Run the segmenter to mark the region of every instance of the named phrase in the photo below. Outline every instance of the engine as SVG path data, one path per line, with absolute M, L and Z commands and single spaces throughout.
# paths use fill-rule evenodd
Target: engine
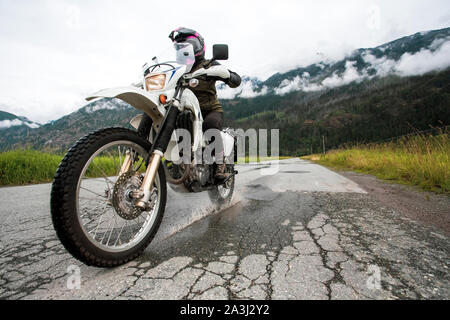
M 185 181 L 185 186 L 190 190 L 193 192 L 199 192 L 204 191 L 204 186 L 210 181 L 211 175 L 211 169 L 210 165 L 200 165 L 200 164 L 192 167 L 189 178 Z

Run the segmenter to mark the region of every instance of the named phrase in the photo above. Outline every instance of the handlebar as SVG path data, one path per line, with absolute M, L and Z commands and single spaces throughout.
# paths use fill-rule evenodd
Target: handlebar
M 198 75 L 194 77 L 193 78 L 192 74 L 186 74 L 181 78 L 184 80 L 187 82 L 188 82 L 192 79 L 194 79 L 206 81 L 225 81 L 221 78 L 212 76 L 205 75 L 207 74 Z

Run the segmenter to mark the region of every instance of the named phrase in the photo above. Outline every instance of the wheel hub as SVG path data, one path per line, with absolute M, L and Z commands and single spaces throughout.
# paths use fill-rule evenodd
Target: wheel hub
M 138 192 L 142 182 L 140 174 L 134 171 L 129 171 L 119 176 L 114 186 L 112 198 L 112 204 L 115 209 L 117 214 L 122 218 L 126 220 L 134 220 L 142 214 L 143 210 L 135 206 L 136 198 L 132 196 Z

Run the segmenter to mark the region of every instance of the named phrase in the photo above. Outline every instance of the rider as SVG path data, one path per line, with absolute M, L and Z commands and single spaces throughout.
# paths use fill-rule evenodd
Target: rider
M 223 110 L 218 99 L 215 84 L 217 79 L 226 83 L 229 87 L 234 88 L 238 87 L 241 83 L 241 79 L 239 75 L 221 66 L 218 62 L 205 59 L 205 45 L 203 37 L 195 31 L 191 29 L 181 27 L 171 32 L 169 37 L 173 42 L 180 43 L 191 43 L 194 49 L 195 62 L 190 72 L 194 72 L 202 68 L 207 69 L 211 68 L 211 74 L 215 75 L 207 80 L 199 80 L 199 85 L 191 89 L 196 96 L 199 102 L 203 118 L 203 131 L 210 129 L 222 130 L 223 122 L 224 118 L 223 114 Z M 225 172 L 226 166 L 223 160 L 224 156 L 224 151 L 223 142 L 219 133 L 216 143 L 217 148 L 215 153 L 216 159 L 216 167 L 215 178 L 219 180 L 223 180 L 227 178 L 229 174 Z M 213 72 L 215 66 L 218 72 Z

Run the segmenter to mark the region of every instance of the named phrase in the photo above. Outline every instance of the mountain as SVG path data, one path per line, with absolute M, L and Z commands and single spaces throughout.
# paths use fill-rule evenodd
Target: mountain
M 304 67 L 297 68 L 284 73 L 277 73 L 263 81 L 256 81 L 251 78 L 244 78 L 242 87 L 235 91 L 228 90 L 223 97 L 248 98 L 262 95 L 273 94 L 282 95 L 295 91 L 303 91 L 307 92 L 324 90 L 355 82 L 359 82 L 394 74 L 401 76 L 421 75 L 427 72 L 438 69 L 443 70 L 450 65 L 450 28 L 443 29 L 421 32 L 389 42 L 374 48 L 362 48 L 354 51 L 342 60 L 336 61 L 323 61 Z
M 324 139 L 327 150 L 341 146 L 345 144 L 374 142 L 406 134 L 415 131 L 450 125 L 450 68 L 444 71 L 430 73 L 420 76 L 401 77 L 393 75 L 357 82 L 326 90 L 311 92 L 295 91 L 282 96 L 270 94 L 249 99 L 222 100 L 225 113 L 225 123 L 228 127 L 247 129 L 264 129 L 269 128 L 280 129 L 280 155 L 304 155 L 312 152 L 321 152 Z
M 41 126 L 40 124 L 32 121 L 27 118 L 22 116 L 18 116 L 4 111 L 0 111 L 0 146 L 4 146 L 17 144 L 29 138 L 30 133 Z
M 52 121 L 37 128 L 24 128 L 24 130 L 16 132 L 11 132 L 11 128 L 6 130 L 0 131 L 0 150 L 6 150 L 16 148 L 15 147 L 54 150 L 63 150 L 68 148 L 78 139 L 90 132 L 102 127 L 115 126 L 130 127 L 128 123 L 131 118 L 140 113 L 122 100 L 114 99 L 101 99 L 90 103 L 78 110 L 57 120 Z
M 41 126 L 38 122 L 34 122 L 25 117 L 21 116 L 17 116 L 13 114 L 4 111 L 0 111 L 0 130 L 7 129 L 13 127 L 18 127 L 25 126 L 32 129 L 37 128 Z
M 376 141 L 410 132 L 415 129 L 426 129 L 430 126 L 448 125 L 450 121 L 450 28 L 418 33 L 372 48 L 364 48 L 356 50 L 340 61 L 323 61 L 304 67 L 294 69 L 288 72 L 275 74 L 264 81 L 245 76 L 239 89 L 231 89 L 223 85 L 218 85 L 218 93 L 224 108 L 226 125 L 236 128 L 280 128 L 280 141 L 281 153 L 285 155 L 298 155 L 321 150 L 324 138 L 328 149 L 345 143 Z M 37 128 L 32 128 L 28 125 L 11 127 L 0 131 L 0 150 L 22 147 L 56 150 L 65 150 L 82 136 L 96 129 L 109 126 L 129 126 L 127 121 L 140 112 L 120 100 L 103 99 L 95 101 L 68 115 Z M 18 118 L 8 118 L 3 120 L 17 120 L 31 124 Z

